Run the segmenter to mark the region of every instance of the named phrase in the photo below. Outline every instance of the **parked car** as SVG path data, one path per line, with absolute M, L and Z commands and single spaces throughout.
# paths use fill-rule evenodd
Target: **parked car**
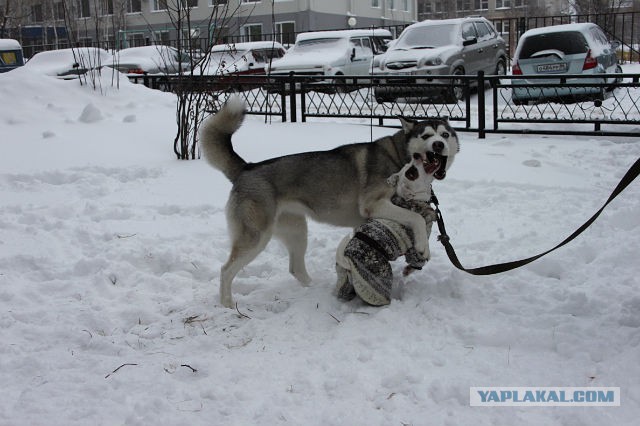
M 0 39 L 0 73 L 6 72 L 21 66 L 24 65 L 24 61 L 22 48 L 19 42 L 13 39 Z
M 112 57 L 110 53 L 103 49 L 91 47 L 79 47 L 77 48 L 71 48 L 40 52 L 34 55 L 25 65 L 25 67 L 62 79 L 76 79 L 85 74 L 91 70 L 99 69 L 107 63 L 111 61 Z
M 345 75 L 356 75 L 369 76 L 372 62 L 374 56 L 384 53 L 388 42 L 393 38 L 389 30 L 379 29 L 370 30 L 351 30 L 314 32 L 302 33 L 297 36 L 294 46 L 289 49 L 282 59 L 273 62 L 271 66 L 267 71 L 272 75 L 287 75 L 292 72 L 299 75 L 308 75 L 321 77 Z
M 414 76 L 420 77 L 415 81 L 419 83 L 433 82 L 438 83 L 437 76 L 476 75 L 480 70 L 489 75 L 505 75 L 507 56 L 505 42 L 487 19 L 480 17 L 469 17 L 458 19 L 428 20 L 413 24 L 407 27 L 384 54 L 374 60 L 372 72 L 378 81 L 385 82 L 387 77 Z M 441 83 L 447 87 L 434 86 L 419 95 L 441 95 L 452 101 L 462 99 L 464 92 L 460 79 L 443 79 Z M 414 88 L 397 87 L 378 87 L 375 92 L 379 102 L 392 101 L 399 97 L 408 97 L 416 92 Z M 402 81 L 396 79 L 388 81 Z
M 616 56 L 617 43 L 611 43 L 601 28 L 594 23 L 582 23 L 560 25 L 529 30 L 522 35 L 516 48 L 512 68 L 512 75 L 557 77 L 546 79 L 514 79 L 512 83 L 525 87 L 514 87 L 512 91 L 512 101 L 516 104 L 554 100 L 565 102 L 574 102 L 580 100 L 604 99 L 605 89 L 611 90 L 618 79 L 614 74 L 623 73 Z M 529 86 L 536 84 L 560 84 L 560 76 L 573 74 L 593 75 L 593 78 L 582 79 L 572 78 L 565 79 L 567 86 L 542 88 Z M 570 85 L 602 84 L 611 82 L 612 86 L 586 87 L 578 87 Z
M 262 41 L 258 42 L 251 42 L 217 45 L 212 47 L 209 55 L 205 55 L 198 64 L 194 68 L 194 74 L 213 75 L 238 75 L 261 74 L 265 74 L 265 67 L 271 62 L 283 57 L 285 53 L 285 49 L 280 43 L 272 41 Z
M 105 65 L 113 68 L 123 73 L 130 75 L 157 74 L 173 74 L 177 73 L 181 70 L 188 70 L 190 64 L 181 61 L 182 55 L 174 47 L 162 45 L 151 45 L 146 46 L 127 48 L 121 50 L 115 53 L 111 61 Z

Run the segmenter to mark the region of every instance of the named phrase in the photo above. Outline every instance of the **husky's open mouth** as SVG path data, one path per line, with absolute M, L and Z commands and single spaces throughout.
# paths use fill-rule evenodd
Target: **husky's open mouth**
M 446 171 L 447 157 L 430 151 L 427 151 L 426 155 L 427 159 L 423 161 L 423 165 L 424 169 L 427 174 L 432 174 L 434 178 L 440 180 L 444 179 L 446 175 Z

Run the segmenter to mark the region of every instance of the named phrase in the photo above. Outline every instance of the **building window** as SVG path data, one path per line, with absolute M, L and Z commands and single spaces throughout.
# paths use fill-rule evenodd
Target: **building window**
M 502 8 L 506 9 L 511 8 L 511 0 L 496 0 L 496 9 L 500 9 Z
M 65 18 L 65 12 L 64 3 L 62 2 L 57 2 L 53 4 L 53 8 L 54 20 L 64 20 Z
M 197 8 L 198 6 L 198 0 L 182 0 L 180 1 L 182 8 Z
M 488 10 L 488 0 L 475 0 L 474 3 L 475 9 L 478 10 Z
M 43 22 L 43 9 L 42 4 L 36 4 L 32 6 L 31 11 L 31 20 L 34 24 L 35 23 Z
M 153 43 L 157 45 L 168 45 L 170 41 L 170 32 L 166 30 L 162 30 L 164 31 L 155 31 L 152 33 Z
M 167 10 L 167 0 L 153 0 L 152 7 L 152 11 L 162 11 Z
M 277 41 L 284 45 L 293 45 L 295 42 L 295 22 L 280 22 L 276 24 L 276 31 Z
M 388 9 L 390 10 L 394 10 L 396 9 L 395 0 L 387 0 Z
M 380 0 L 371 0 L 371 7 L 374 8 L 380 8 Z
M 81 0 L 79 3 L 79 10 L 80 18 L 86 18 L 91 16 L 90 13 L 90 0 Z
M 262 24 L 248 24 L 241 27 L 241 33 L 243 41 L 247 42 L 250 41 L 262 41 Z
M 225 5 L 227 4 L 227 0 L 209 0 L 209 6 L 216 6 Z
M 127 13 L 141 13 L 142 11 L 142 0 L 128 0 L 127 3 Z
M 242 0 L 242 3 L 252 3 L 259 2 L 262 0 Z
M 127 47 L 135 47 L 144 46 L 145 44 L 145 38 L 144 33 L 130 33 L 126 35 L 127 43 Z
M 471 0 L 457 0 L 457 10 L 460 11 L 467 11 L 471 9 Z
M 102 15 L 113 15 L 114 13 L 114 9 L 113 0 L 103 0 L 102 3 Z

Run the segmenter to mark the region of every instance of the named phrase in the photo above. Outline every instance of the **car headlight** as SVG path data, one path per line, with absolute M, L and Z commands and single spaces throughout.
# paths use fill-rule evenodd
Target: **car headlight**
M 418 65 L 420 67 L 440 66 L 443 62 L 441 58 L 439 57 L 433 57 L 429 58 L 425 58 L 421 60 L 420 61 Z

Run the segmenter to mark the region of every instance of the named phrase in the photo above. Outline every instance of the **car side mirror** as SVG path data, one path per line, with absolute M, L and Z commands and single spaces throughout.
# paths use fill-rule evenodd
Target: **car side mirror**
M 478 41 L 477 38 L 473 37 L 474 38 L 465 39 L 463 42 L 463 46 L 467 46 L 475 44 L 477 44 Z
M 352 52 L 350 58 L 351 61 L 355 61 L 354 60 L 356 56 L 356 49 L 355 46 L 352 50 Z

